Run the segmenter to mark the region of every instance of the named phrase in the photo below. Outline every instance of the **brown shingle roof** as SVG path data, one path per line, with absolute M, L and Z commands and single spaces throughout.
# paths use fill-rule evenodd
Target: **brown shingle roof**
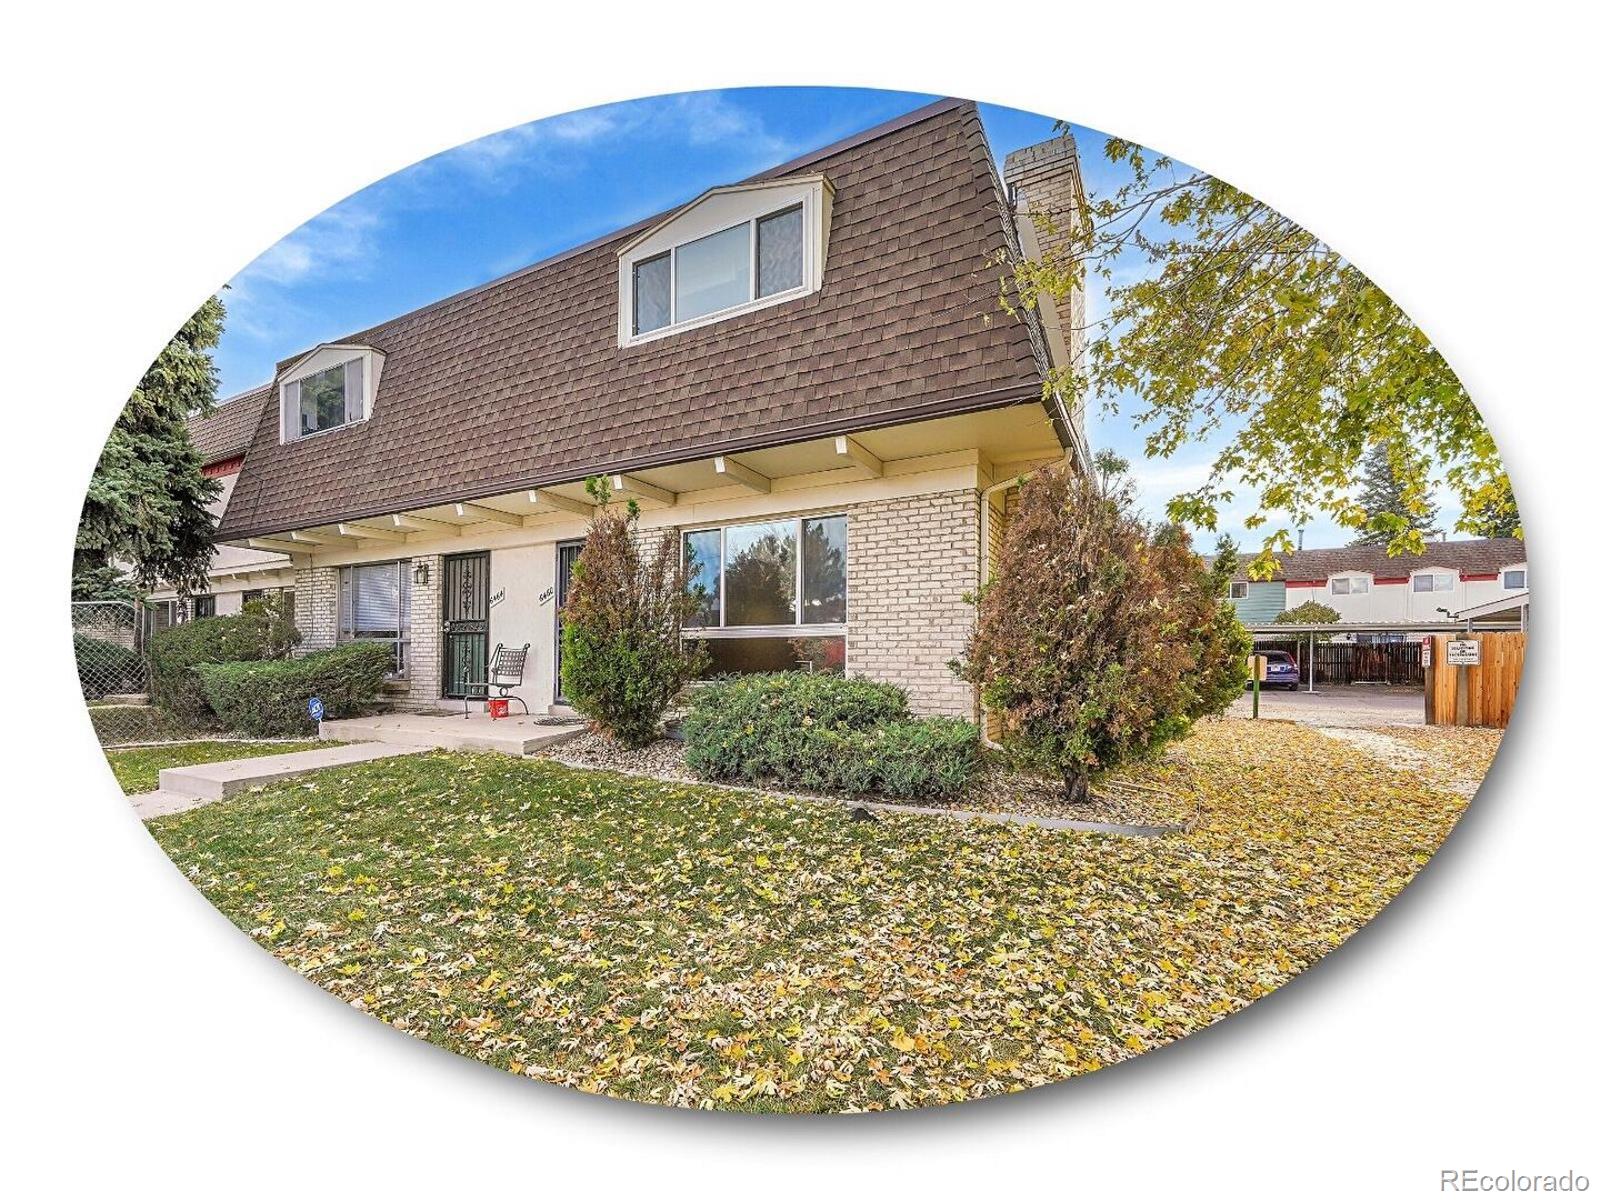
M 268 384 L 247 391 L 216 405 L 209 416 L 191 418 L 188 423 L 190 438 L 207 465 L 242 454 L 249 446 L 260 419 L 264 403 L 273 388 Z
M 762 175 L 824 173 L 836 187 L 824 287 L 808 297 L 633 347 L 616 347 L 616 249 L 650 221 L 339 341 L 373 344 L 387 354 L 372 418 L 360 426 L 305 442 L 279 445 L 275 406 L 266 405 L 222 527 L 222 536 L 239 538 L 581 478 L 586 474 L 648 466 L 1035 398 L 1041 382 L 1026 326 L 1000 316 L 989 255 L 1008 243 L 1002 203 L 976 107 L 969 102 L 945 100 Z
M 1525 545 L 1521 539 L 1497 538 L 1427 543 L 1424 554 L 1389 557 L 1384 546 L 1359 546 L 1304 550 L 1280 556 L 1281 570 L 1270 578 L 1290 582 L 1307 582 L 1325 579 L 1330 575 L 1345 572 L 1369 572 L 1375 577 L 1402 577 L 1422 567 L 1452 568 L 1463 574 L 1489 574 L 1527 560 Z M 1247 569 L 1250 555 L 1244 553 L 1241 567 L 1234 578 L 1242 581 L 1250 578 Z

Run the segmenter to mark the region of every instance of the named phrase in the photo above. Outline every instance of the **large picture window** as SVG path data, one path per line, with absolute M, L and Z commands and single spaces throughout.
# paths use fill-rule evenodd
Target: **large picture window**
M 805 286 L 805 222 L 803 205 L 794 205 L 679 244 L 665 252 L 633 264 L 631 334 L 635 337 L 704 318 L 762 300 L 797 291 Z
M 688 636 L 706 639 L 714 675 L 793 669 L 842 670 L 844 663 L 844 629 L 847 613 L 847 520 L 841 515 L 769 520 L 687 532 L 683 536 L 684 573 L 698 605 Z
M 409 638 L 409 572 L 407 563 L 397 561 L 340 568 L 339 641 L 369 640 L 392 645 L 394 654 L 394 676 L 406 675 Z

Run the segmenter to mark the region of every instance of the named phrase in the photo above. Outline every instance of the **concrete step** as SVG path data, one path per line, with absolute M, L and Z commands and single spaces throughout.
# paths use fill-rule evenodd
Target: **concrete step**
M 584 732 L 583 724 L 550 724 L 548 718 L 516 716 L 495 720 L 476 710 L 466 718 L 457 713 L 386 713 L 366 717 L 322 721 L 319 735 L 326 740 L 454 750 L 482 750 L 524 756 Z
M 277 755 L 255 757 L 164 769 L 159 772 L 159 793 L 209 800 L 217 800 L 259 786 L 329 768 L 418 752 L 427 747 L 364 743 L 328 747 Z

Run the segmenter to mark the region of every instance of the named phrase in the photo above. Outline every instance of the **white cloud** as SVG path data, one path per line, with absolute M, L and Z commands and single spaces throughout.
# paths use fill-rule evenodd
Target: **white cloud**
M 240 272 L 238 279 L 282 286 L 293 285 L 333 267 L 359 272 L 370 258 L 376 234 L 383 224 L 381 217 L 358 200 L 350 200 L 328 209 L 276 243 Z
M 701 92 L 631 101 L 568 113 L 504 130 L 441 153 L 419 167 L 428 173 L 455 172 L 478 184 L 494 184 L 530 169 L 566 174 L 582 164 L 569 153 L 576 147 L 593 147 L 659 132 L 686 139 L 690 145 L 707 145 L 737 139 L 742 155 L 760 161 L 777 161 L 794 150 L 785 140 L 768 130 L 760 116 L 720 92 Z

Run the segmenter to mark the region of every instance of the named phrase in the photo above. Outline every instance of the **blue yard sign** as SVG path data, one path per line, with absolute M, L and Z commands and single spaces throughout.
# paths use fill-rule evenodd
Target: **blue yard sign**
M 324 704 L 320 697 L 314 696 L 309 698 L 307 705 L 308 712 L 311 718 L 316 721 L 322 720 L 325 710 Z

